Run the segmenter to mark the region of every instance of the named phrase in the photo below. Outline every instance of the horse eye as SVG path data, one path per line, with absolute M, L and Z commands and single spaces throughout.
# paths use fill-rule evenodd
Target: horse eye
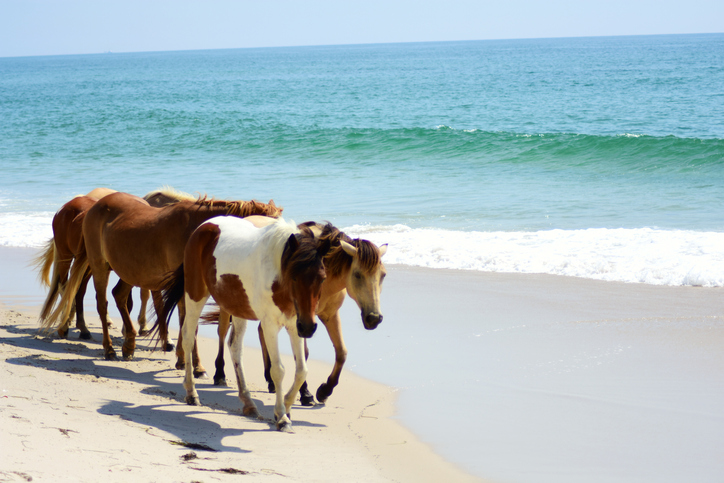
M 358 271 L 355 271 L 354 273 L 354 277 L 359 280 L 360 279 L 362 278 L 362 274 Z

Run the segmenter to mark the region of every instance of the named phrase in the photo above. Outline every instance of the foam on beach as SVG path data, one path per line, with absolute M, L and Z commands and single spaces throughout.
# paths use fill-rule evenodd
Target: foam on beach
M 391 225 L 355 225 L 342 229 L 351 236 L 368 239 L 378 244 L 389 243 L 390 249 L 384 260 L 388 263 L 438 269 L 452 269 L 508 273 L 539 273 L 587 278 L 599 280 L 658 285 L 724 287 L 724 233 L 687 230 L 665 230 L 653 228 L 561 230 L 494 232 L 442 230 L 430 228 L 412 228 L 401 224 Z M 41 247 L 52 235 L 51 223 L 53 214 L 48 212 L 0 213 L 0 246 L 17 247 Z
M 365 238 L 377 243 L 388 243 L 390 247 L 385 262 L 419 267 L 511 273 L 539 273 L 580 277 L 608 281 L 631 282 L 659 285 L 724 287 L 724 253 L 720 250 L 724 243 L 724 233 L 683 230 L 663 230 L 652 228 L 618 229 L 551 230 L 528 232 L 485 232 L 411 228 L 405 225 L 383 226 L 357 225 L 343 229 L 352 236 Z

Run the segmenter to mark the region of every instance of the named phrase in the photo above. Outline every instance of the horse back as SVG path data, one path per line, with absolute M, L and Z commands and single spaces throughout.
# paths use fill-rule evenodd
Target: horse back
M 218 220 L 213 220 L 203 224 L 193 232 L 186 246 L 184 254 L 184 267 L 185 289 L 188 296 L 193 300 L 198 302 L 210 294 L 220 307 L 232 315 L 249 320 L 259 320 L 253 309 L 240 274 L 228 269 L 220 268 L 217 262 L 219 240 L 228 238 L 228 233 L 224 232 L 226 236 L 222 236 L 222 229 Z
M 82 234 L 82 225 L 84 214 L 96 203 L 96 199 L 85 195 L 81 195 L 74 198 L 62 206 L 55 215 L 52 222 L 53 234 L 58 252 L 59 259 L 70 259 L 77 254 Z

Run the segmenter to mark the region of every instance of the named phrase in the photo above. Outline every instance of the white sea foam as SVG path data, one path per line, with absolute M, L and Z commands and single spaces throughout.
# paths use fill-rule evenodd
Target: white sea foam
M 351 236 L 368 239 L 378 244 L 388 243 L 390 247 L 385 257 L 387 263 L 433 268 L 472 270 L 496 272 L 543 273 L 589 278 L 610 281 L 633 282 L 661 285 L 678 285 L 724 287 L 724 233 L 681 230 L 663 230 L 650 228 L 618 229 L 553 230 L 530 232 L 467 232 L 425 228 L 414 228 L 399 225 L 356 225 L 342 229 Z M 51 224 L 53 213 L 49 212 L 31 213 L 0 213 L 0 246 L 41 247 L 52 235 Z
M 41 247 L 53 236 L 52 229 L 52 225 L 53 212 L 42 212 L 20 213 L 8 212 L 10 213 L 0 213 L 0 246 L 31 247 Z
M 413 229 L 403 225 L 385 226 L 368 226 L 357 225 L 344 229 L 350 236 L 365 238 L 378 244 L 386 243 L 390 245 L 385 262 L 424 267 L 500 272 L 543 273 L 589 278 L 610 281 L 635 282 L 660 285 L 724 286 L 724 233 L 644 228 L 636 229 L 608 229 L 554 230 L 531 232 L 466 232 L 435 229 Z

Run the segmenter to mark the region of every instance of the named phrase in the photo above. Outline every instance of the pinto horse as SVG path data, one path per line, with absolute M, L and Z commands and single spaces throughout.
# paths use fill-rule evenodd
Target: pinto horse
M 324 260 L 327 277 L 323 285 L 317 315 L 324 324 L 335 350 L 335 363 L 333 369 L 326 382 L 321 384 L 316 393 L 317 401 L 324 403 L 332 393 L 337 384 L 347 356 L 347 351 L 342 334 L 339 312 L 346 294 L 356 302 L 361 311 L 361 316 L 364 327 L 369 330 L 375 329 L 383 319 L 380 310 L 381 285 L 387 273 L 381 259 L 388 249 L 386 244 L 379 247 L 364 239 L 352 239 L 330 224 L 324 225 L 313 223 L 307 223 L 302 225 L 311 229 L 319 240 L 328 240 L 331 247 Z M 222 310 L 205 315 L 204 320 L 219 320 L 219 350 L 216 362 L 215 385 L 225 385 L 224 360 L 224 343 L 229 326 L 229 316 Z M 271 364 L 261 323 L 258 330 L 264 359 L 265 377 L 271 393 L 275 392 L 275 384 L 270 375 Z M 309 391 L 306 380 L 300 388 L 302 406 L 314 405 L 314 398 Z M 256 216 L 247 218 L 258 226 L 270 223 L 272 219 Z
M 112 292 L 124 325 L 123 357 L 128 361 L 134 357 L 136 332 L 130 319 L 127 302 L 132 287 L 137 286 L 150 291 L 161 291 L 164 275 L 182 265 L 184 248 L 192 232 L 201 224 L 214 216 L 228 215 L 241 217 L 256 214 L 279 216 L 282 211 L 271 202 L 267 204 L 251 201 L 225 201 L 203 198 L 193 201 L 183 201 L 160 208 L 151 207 L 144 199 L 125 193 L 119 192 L 104 197 L 87 210 L 82 227 L 82 243 L 71 270 L 70 277 L 59 307 L 43 322 L 44 327 L 50 327 L 58 321 L 67 319 L 72 307 L 72 300 L 89 267 L 93 277 L 97 306 L 103 329 L 103 345 L 106 359 L 116 359 L 116 353 L 112 346 L 108 325 L 106 292 L 110 271 L 114 271 L 120 280 Z M 163 346 L 167 347 L 167 331 L 165 323 L 159 328 Z M 199 363 L 194 367 L 198 374 L 204 374 L 203 367 Z M 183 307 L 179 306 L 179 315 L 183 321 Z
M 285 373 L 278 351 L 278 332 L 285 326 L 289 336 L 296 363 L 294 382 L 282 401 L 281 391 L 277 392 L 274 413 L 278 430 L 288 430 L 291 424 L 290 411 L 299 389 L 306 377 L 307 368 L 303 350 L 302 338 L 311 337 L 316 329 L 315 314 L 325 277 L 323 258 L 329 248 L 329 243 L 320 243 L 309 229 L 300 229 L 280 218 L 260 229 L 248 220 L 228 217 L 218 217 L 205 222 L 191 235 L 184 254 L 184 264 L 168 279 L 164 295 L 164 314 L 166 323 L 173 307 L 184 297 L 186 306 L 186 315 L 183 326 L 183 341 L 186 364 L 184 383 L 187 404 L 198 405 L 199 400 L 191 370 L 191 350 L 200 315 L 208 298 L 213 296 L 217 304 L 232 317 L 232 331 L 230 348 L 239 387 L 239 397 L 243 404 L 243 415 L 259 417 L 259 413 L 247 387 L 241 360 L 243 338 L 248 320 L 261 320 L 272 364 L 271 376 L 279 389 Z
M 280 389 L 285 372 L 280 357 L 277 337 L 280 329 L 286 327 L 296 364 L 294 382 L 284 398 L 278 390 L 274 408 L 277 430 L 289 430 L 291 407 L 307 374 L 307 367 L 302 339 L 313 335 L 317 325 L 314 318 L 325 277 L 324 256 L 330 248 L 329 242 L 320 242 L 308 228 L 301 229 L 279 218 L 261 229 L 247 220 L 228 217 L 216 217 L 204 223 L 190 237 L 184 255 L 184 264 L 167 279 L 164 294 L 166 324 L 172 309 L 183 297 L 187 306 L 183 329 L 183 346 L 186 357 L 186 373 L 184 379 L 187 403 L 193 405 L 200 404 L 191 369 L 191 351 L 201 311 L 211 295 L 226 313 L 231 314 L 232 326 L 230 348 L 239 387 L 239 398 L 243 404 L 243 415 L 259 417 L 259 413 L 248 389 L 241 360 L 243 341 L 247 320 L 261 320 L 271 361 L 271 377 Z
M 65 287 L 73 260 L 78 252 L 82 236 L 82 224 L 87 210 L 103 197 L 117 191 L 107 188 L 96 188 L 86 195 L 78 195 L 62 206 L 55 215 L 52 222 L 53 236 L 47 243 L 44 250 L 32 262 L 38 267 L 41 281 L 50 289 L 41 310 L 40 319 L 41 324 L 48 317 Z M 58 334 L 62 339 L 67 337 L 74 311 L 76 318 L 76 326 L 80 331 L 80 339 L 90 339 L 91 335 L 85 323 L 83 301 L 87 286 L 88 277 L 79 286 L 69 317 L 58 328 Z M 195 199 L 192 195 L 177 191 L 168 186 L 148 193 L 144 198 L 153 206 L 160 207 L 183 200 L 191 200 Z M 149 291 L 141 290 L 141 307 L 138 318 L 141 335 L 146 331 L 146 308 L 149 297 Z M 129 312 L 132 304 L 131 298 L 129 298 Z M 52 267 L 52 280 L 50 275 Z

